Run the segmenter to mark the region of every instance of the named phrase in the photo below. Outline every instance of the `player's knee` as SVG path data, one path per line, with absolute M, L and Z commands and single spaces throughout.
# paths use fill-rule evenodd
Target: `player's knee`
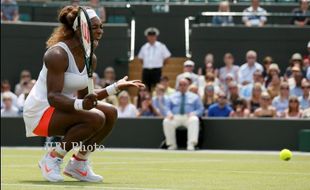
M 110 107 L 109 108 L 109 114 L 110 118 L 114 121 L 117 119 L 118 115 L 117 109 L 113 106 L 112 106 Z
M 89 123 L 90 121 L 90 126 L 91 124 L 92 128 L 95 132 L 100 130 L 102 127 L 103 129 L 103 127 L 105 123 L 105 115 L 103 113 L 99 113 L 95 112 L 97 113 L 92 113 L 92 118 L 91 116 Z

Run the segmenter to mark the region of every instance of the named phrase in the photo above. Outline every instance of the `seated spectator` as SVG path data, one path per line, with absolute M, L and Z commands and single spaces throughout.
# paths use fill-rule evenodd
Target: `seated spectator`
M 155 88 L 155 94 L 152 99 L 152 103 L 155 108 L 160 111 L 161 116 L 162 116 L 166 117 L 168 112 L 168 96 L 165 95 L 165 87 L 163 85 L 159 84 L 157 84 Z
M 279 75 L 273 75 L 271 80 L 268 86 L 267 90 L 271 97 L 271 99 L 272 99 L 277 96 L 278 96 L 280 92 L 280 88 L 281 80 Z
M 234 64 L 234 58 L 232 54 L 230 53 L 226 53 L 224 56 L 223 61 L 225 65 L 219 69 L 219 79 L 221 83 L 224 83 L 226 78 L 228 74 L 230 74 L 232 75 L 234 80 L 237 81 L 238 81 L 238 74 L 239 66 L 235 65 Z
M 11 21 L 15 22 L 19 20 L 19 8 L 17 3 L 16 0 L 1 0 L 1 21 Z
M 305 80 L 302 84 L 302 88 L 301 86 L 303 92 L 302 96 L 301 96 L 297 99 L 299 100 L 301 109 L 305 110 L 306 109 L 310 108 L 310 82 L 306 81 Z
M 20 112 L 23 112 L 23 109 L 25 101 L 30 92 L 32 88 L 35 84 L 36 80 L 32 79 L 34 80 L 32 80 L 28 83 L 28 87 L 26 88 L 25 89 L 23 93 L 18 96 L 17 102 L 17 106 Z
M 272 106 L 271 105 L 271 99 L 270 95 L 266 92 L 263 92 L 261 95 L 260 106 L 259 108 L 255 110 L 254 115 L 256 117 L 276 117 L 276 109 Z
M 294 118 L 301 118 L 302 114 L 302 111 L 300 109 L 300 105 L 297 97 L 295 96 L 290 96 L 289 100 L 289 104 L 287 109 L 285 111 L 284 117 L 287 118 L 293 119 Z
M 250 83 L 253 83 L 253 75 L 256 70 L 263 71 L 263 67 L 256 61 L 257 59 L 257 54 L 255 51 L 251 50 L 249 50 L 246 54 L 246 63 L 245 63 L 240 67 L 238 75 L 238 82 L 243 85 L 246 85 Z
M 250 112 L 247 108 L 246 100 L 240 98 L 236 100 L 233 105 L 233 110 L 230 114 L 230 117 L 243 118 L 248 118 L 250 116 Z
M 229 94 L 228 93 L 229 84 L 232 82 L 235 82 L 233 75 L 231 73 L 227 74 L 224 82 L 225 83 L 221 83 L 221 89 L 225 94 Z
M 198 75 L 194 73 L 194 69 L 195 63 L 193 61 L 189 60 L 188 60 L 184 62 L 184 68 L 183 70 L 184 72 L 180 74 L 176 77 L 176 84 L 175 88 L 178 89 L 178 86 L 179 82 L 181 79 L 189 77 L 191 80 L 193 84 L 198 85 Z
M 289 90 L 289 86 L 287 82 L 282 82 L 280 85 L 280 92 L 279 96 L 275 97 L 272 102 L 272 106 L 276 108 L 277 114 L 278 117 L 282 117 L 284 116 L 284 112 L 288 106 Z
M 267 11 L 259 6 L 260 3 L 259 0 L 252 0 L 251 6 L 247 8 L 243 11 L 244 16 L 242 18 L 243 23 L 244 21 L 245 26 L 251 27 L 252 26 L 264 26 L 267 20 L 266 13 L 267 15 Z
M 94 9 L 98 16 L 101 20 L 102 22 L 106 22 L 106 13 L 105 8 L 101 5 L 100 4 L 100 0 L 90 0 L 89 2 L 89 6 Z
M 249 99 L 251 98 L 252 94 L 252 90 L 255 83 L 260 83 L 261 85 L 262 91 L 266 91 L 266 88 L 264 86 L 264 80 L 262 71 L 258 70 L 254 72 L 253 77 L 253 83 L 250 83 L 246 85 L 242 86 L 241 85 L 240 92 L 240 96 L 248 100 Z
M 32 79 L 30 71 L 26 70 L 23 70 L 20 75 L 20 81 L 19 83 L 15 85 L 15 91 L 14 91 L 17 96 L 18 96 L 26 90 L 28 89 L 28 84 L 30 83 Z
M 285 74 L 285 78 L 286 80 L 292 77 L 292 75 L 294 71 L 292 71 L 292 68 L 296 69 L 295 70 L 295 72 L 298 67 L 301 72 L 302 61 L 302 57 L 300 53 L 294 53 L 291 58 L 289 64 L 289 65 L 286 69 Z
M 134 96 L 134 104 L 138 109 L 141 108 L 142 104 L 142 102 L 145 98 L 146 96 L 150 94 L 149 89 L 148 91 L 147 87 L 143 88 L 141 88 L 138 90 L 138 94 L 135 98 Z
M 295 82 L 295 86 L 290 90 L 290 95 L 295 96 L 297 97 L 302 96 L 303 92 L 301 86 L 302 88 L 302 83 L 303 77 L 301 72 L 296 72 L 298 73 L 295 73 L 293 77 L 294 77 Z
M 271 64 L 270 64 L 265 77 L 265 87 L 268 88 L 268 86 L 272 79 L 274 75 L 278 75 L 280 78 L 280 70 L 278 64 L 274 63 L 273 63 Z
M 217 103 L 212 104 L 209 108 L 208 111 L 208 117 L 229 117 L 230 113 L 232 112 L 232 108 L 227 104 L 227 97 L 225 93 L 221 92 L 218 95 Z
M 199 96 L 200 96 L 198 92 L 198 87 L 195 85 L 193 84 L 189 86 L 188 91 L 193 93 Z
M 160 84 L 164 87 L 165 91 L 165 95 L 168 96 L 169 96 L 175 92 L 175 89 L 170 87 L 169 84 L 169 78 L 166 76 L 162 76 L 160 80 Z
M 299 1 L 300 7 L 298 8 L 293 9 L 292 13 L 295 15 L 292 19 L 291 23 L 297 26 L 301 26 L 301 27 L 306 25 L 310 25 L 310 19 L 309 17 L 310 11 L 308 10 L 309 6 L 309 0 L 301 0 Z
M 234 81 L 230 83 L 228 89 L 228 95 L 227 93 L 228 99 L 228 103 L 232 106 L 237 99 L 239 99 L 239 88 L 237 82 Z
M 132 104 L 130 102 L 130 97 L 127 91 L 121 91 L 118 96 L 118 100 L 119 104 L 117 108 L 118 113 L 118 117 L 121 118 L 126 118 L 137 117 L 138 111 L 136 107 Z
M 141 104 L 141 108 L 138 109 L 138 117 L 144 116 L 147 117 L 153 116 L 153 117 L 157 116 L 161 116 L 160 112 L 154 107 L 152 103 L 152 99 L 150 95 L 148 95 L 150 94 L 146 95 Z
M 17 106 L 17 99 L 18 97 L 12 92 L 11 91 L 11 86 L 8 80 L 4 80 L 2 81 L 1 82 L 1 108 L 3 108 L 3 93 L 5 93 L 5 92 L 9 93 L 11 98 L 12 98 L 13 104 L 16 108 Z
M 292 89 L 296 86 L 296 76 L 298 79 L 301 75 L 302 78 L 302 75 L 301 70 L 299 66 L 294 66 L 291 71 L 292 71 L 291 77 L 287 79 L 287 81 L 291 90 Z
M 230 15 L 231 16 L 213 16 L 212 20 L 212 24 L 217 25 L 225 26 L 229 25 L 233 25 L 234 24 L 233 19 L 234 18 Z M 225 13 L 230 12 L 230 8 L 229 3 L 228 1 L 223 1 L 219 3 L 219 5 L 218 12 L 221 13 Z
M 199 118 L 203 112 L 203 106 L 201 100 L 198 95 L 192 93 L 188 91 L 189 83 L 188 79 L 180 79 L 179 83 L 179 87 L 178 91 L 173 94 L 169 97 L 169 101 L 168 106 L 169 111 L 166 118 L 164 119 L 163 124 L 164 134 L 166 138 L 166 142 L 168 149 L 172 150 L 177 149 L 176 136 L 176 128 L 181 126 L 185 126 L 188 130 L 187 150 L 195 150 L 195 146 L 196 146 L 198 142 L 199 126 Z
M 203 96 L 204 88 L 206 85 L 207 84 L 213 84 L 214 88 L 215 88 L 215 92 L 218 93 L 220 90 L 218 77 L 217 79 L 214 74 L 210 72 L 209 72 L 204 76 L 199 76 L 199 95 L 202 97 Z
M 203 105 L 204 107 L 204 111 L 205 109 L 203 116 L 208 116 L 208 109 L 210 106 L 211 105 L 215 103 L 217 99 L 216 92 L 215 94 L 214 86 L 211 84 L 207 84 L 205 87 L 204 94 L 202 98 Z
M 264 69 L 263 73 L 263 77 L 267 77 L 267 73 L 268 75 L 270 65 L 273 63 L 273 58 L 270 56 L 266 56 L 263 60 L 263 69 Z
M 214 69 L 214 55 L 211 53 L 207 53 L 205 56 L 204 61 L 204 65 L 202 69 L 201 66 L 198 70 L 198 75 L 205 75 L 206 73 L 211 72 L 216 76 L 218 76 L 218 71 L 215 67 Z
M 104 88 L 114 83 L 115 81 L 116 83 L 116 76 L 115 71 L 113 67 L 109 67 L 105 68 L 103 75 L 103 77 L 100 82 L 100 86 L 102 86 Z
M 260 107 L 261 95 L 263 91 L 262 89 L 262 85 L 259 83 L 255 83 L 252 89 L 252 95 L 250 100 L 249 101 L 248 105 L 250 112 L 250 113 L 254 113 L 256 109 Z
M 13 100 L 11 96 L 11 93 L 7 92 L 4 92 L 2 96 L 3 100 L 3 108 L 1 110 L 1 117 L 15 117 L 19 116 L 19 112 L 18 108 L 13 105 Z

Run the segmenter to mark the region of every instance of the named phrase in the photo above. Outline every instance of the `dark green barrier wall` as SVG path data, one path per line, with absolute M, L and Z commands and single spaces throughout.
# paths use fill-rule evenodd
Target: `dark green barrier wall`
M 264 119 L 251 119 L 247 120 L 237 119 L 203 119 L 202 146 L 203 149 L 221 149 L 244 150 L 278 150 L 284 148 L 288 148 L 294 150 L 298 150 L 298 134 L 301 129 L 310 129 L 310 120 L 286 120 Z M 158 148 L 164 138 L 162 130 L 162 119 L 151 118 L 153 119 L 144 118 L 146 119 L 119 119 L 115 127 L 110 135 L 103 144 L 107 147 L 145 148 Z M 1 146 L 41 146 L 44 139 L 37 137 L 25 139 L 25 132 L 22 118 L 1 118 Z
M 13 85 L 19 81 L 19 74 L 22 69 L 29 69 L 33 74 L 36 79 L 42 66 L 42 60 L 45 50 L 45 43 L 48 38 L 57 24 L 43 23 L 32 24 L 27 23 L 17 24 L 5 24 L 1 23 L 1 79 L 9 79 Z M 118 76 L 120 77 L 126 75 L 128 70 L 128 62 L 127 62 L 129 46 L 128 28 L 127 24 L 110 24 L 105 26 L 103 39 L 100 41 L 100 45 L 95 51 L 98 61 L 96 72 L 101 76 L 105 67 L 110 66 L 114 67 Z M 121 61 L 125 59 L 125 63 Z

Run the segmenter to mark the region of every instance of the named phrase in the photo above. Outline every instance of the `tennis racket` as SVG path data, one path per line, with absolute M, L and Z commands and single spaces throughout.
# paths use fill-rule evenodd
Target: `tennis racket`
M 93 75 L 92 61 L 93 53 L 93 35 L 92 31 L 91 24 L 89 17 L 86 11 L 83 7 L 79 7 L 78 16 L 78 22 L 80 27 L 81 37 L 81 42 L 84 52 L 84 61 L 86 66 L 88 77 L 88 93 L 91 94 L 92 94 L 94 90 Z

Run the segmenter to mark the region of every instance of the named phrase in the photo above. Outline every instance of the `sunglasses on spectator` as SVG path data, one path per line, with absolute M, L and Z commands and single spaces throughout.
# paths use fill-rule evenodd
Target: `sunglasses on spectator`
M 23 75 L 20 77 L 25 78 L 27 78 L 31 76 L 29 75 Z
M 264 100 L 269 101 L 270 99 L 271 98 L 263 97 L 262 100 Z
M 300 88 L 305 89 L 310 89 L 310 86 L 303 86 Z
M 224 96 L 219 96 L 220 99 L 226 99 L 228 97 Z

